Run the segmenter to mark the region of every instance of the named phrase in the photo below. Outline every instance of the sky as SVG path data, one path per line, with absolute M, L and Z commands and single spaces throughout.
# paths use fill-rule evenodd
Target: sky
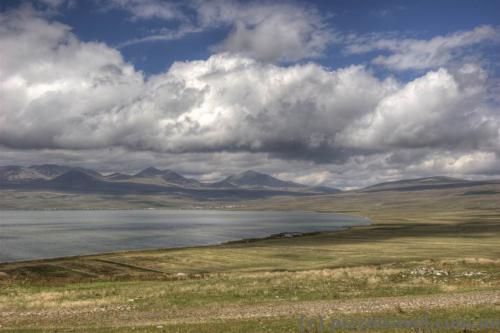
M 134 172 L 149 166 L 168 168 L 204 181 L 216 181 L 228 175 L 250 169 L 310 185 L 325 185 L 348 189 L 391 180 L 441 175 L 473 179 L 500 178 L 500 1 L 276 1 L 62 0 L 0 1 L 0 165 L 26 165 L 52 163 L 92 168 L 104 172 Z

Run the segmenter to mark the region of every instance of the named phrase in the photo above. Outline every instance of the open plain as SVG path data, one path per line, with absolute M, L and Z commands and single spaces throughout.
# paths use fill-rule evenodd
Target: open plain
M 138 251 L 5 264 L 0 265 L 0 330 L 8 332 L 80 331 L 85 332 L 208 332 L 217 331 L 240 332 L 295 332 L 300 330 L 300 315 L 317 319 L 321 316 L 327 319 L 380 318 L 404 319 L 428 316 L 434 320 L 455 318 L 475 321 L 498 318 L 500 314 L 500 186 L 494 184 L 470 188 L 449 188 L 409 191 L 348 192 L 302 198 L 284 197 L 240 203 L 247 210 L 303 210 L 340 212 L 370 217 L 374 223 L 337 232 L 313 234 L 290 238 L 273 238 L 235 242 L 214 246 L 146 251 Z M 397 327 L 378 331 L 389 332 L 407 332 L 412 330 Z M 315 320 L 308 330 L 319 331 Z M 470 332 L 491 332 L 487 329 L 470 329 Z

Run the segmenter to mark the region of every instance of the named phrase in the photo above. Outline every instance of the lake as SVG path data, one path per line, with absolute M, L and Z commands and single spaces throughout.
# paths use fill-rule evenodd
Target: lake
M 246 211 L 186 210 L 114 210 L 92 211 L 0 211 L 0 262 L 48 258 L 118 251 L 206 245 L 247 238 L 263 237 L 278 233 L 291 232 L 300 232 L 331 231 L 350 226 L 370 224 L 370 220 L 360 217 L 329 213 L 300 212 L 296 211 L 268 211 L 264 212 Z

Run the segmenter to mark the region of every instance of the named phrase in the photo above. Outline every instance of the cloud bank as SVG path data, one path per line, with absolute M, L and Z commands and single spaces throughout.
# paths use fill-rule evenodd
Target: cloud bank
M 484 43 L 498 42 L 500 35 L 500 29 L 490 26 L 479 26 L 469 31 L 458 32 L 442 36 L 437 36 L 427 40 L 398 38 L 384 38 L 376 35 L 368 36 L 360 36 L 348 39 L 348 44 L 345 51 L 350 54 L 357 54 L 378 51 L 385 51 L 389 53 L 388 55 L 380 55 L 374 58 L 372 62 L 375 64 L 387 67 L 394 70 L 417 70 L 434 69 L 438 67 L 448 65 L 456 60 L 461 55 L 469 51 L 472 46 L 478 46 Z
M 123 59 L 119 51 L 104 44 L 80 41 L 65 24 L 50 21 L 26 6 L 22 9 L 0 14 L 0 97 L 0 144 L 9 156 L 23 156 L 34 151 L 75 157 L 75 161 L 84 160 L 91 164 L 97 159 L 118 161 L 135 156 L 147 161 L 159 161 L 205 177 L 216 177 L 212 171 L 225 164 L 223 172 L 242 167 L 263 166 L 264 170 L 291 179 L 345 186 L 360 183 L 353 178 L 372 179 L 374 170 L 383 177 L 437 173 L 472 175 L 500 174 L 500 109 L 492 101 L 490 81 L 486 71 L 477 64 L 468 63 L 452 69 L 443 67 L 431 70 L 408 82 L 401 82 L 390 76 L 381 80 L 365 66 L 350 66 L 333 70 L 313 63 L 284 66 L 271 63 L 249 52 L 220 52 L 205 60 L 176 62 L 167 71 L 147 78 Z M 241 47 L 231 41 L 233 34 L 248 34 L 249 43 L 268 45 L 268 36 L 259 37 L 259 21 L 249 29 L 244 20 L 221 46 L 221 50 Z M 196 172 L 202 158 L 208 169 Z M 277 53 L 268 55 L 269 59 L 280 58 Z M 289 166 L 308 171 L 292 171 Z M 485 28 L 472 30 L 473 35 Z

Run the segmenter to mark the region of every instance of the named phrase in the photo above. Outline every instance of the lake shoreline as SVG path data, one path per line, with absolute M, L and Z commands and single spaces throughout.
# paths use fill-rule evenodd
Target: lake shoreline
M 354 228 L 373 225 L 373 220 L 370 224 L 340 227 L 336 230 L 331 230 L 308 232 L 283 232 L 256 238 L 244 238 L 236 240 L 220 242 L 218 243 L 205 245 L 155 248 L 126 250 L 106 252 L 100 252 L 78 255 L 60 256 L 36 259 L 5 261 L 0 261 L 0 266 L 10 264 L 16 264 L 20 263 L 23 264 L 47 262 L 70 259 L 87 258 L 106 255 L 120 255 L 132 253 L 147 252 L 153 252 L 174 250 L 193 249 L 215 247 L 220 247 L 230 245 L 246 244 L 269 240 L 280 239 L 288 239 L 299 238 L 323 234 L 330 234 L 344 231 L 348 231 Z
M 118 252 L 219 245 L 228 242 L 250 242 L 256 239 L 297 237 L 303 233 L 323 231 L 334 231 L 347 226 L 372 224 L 370 220 L 359 216 L 331 213 L 321 213 L 302 211 L 249 211 L 193 210 L 123 210 L 119 211 L 0 211 L 0 263 L 13 262 Z

